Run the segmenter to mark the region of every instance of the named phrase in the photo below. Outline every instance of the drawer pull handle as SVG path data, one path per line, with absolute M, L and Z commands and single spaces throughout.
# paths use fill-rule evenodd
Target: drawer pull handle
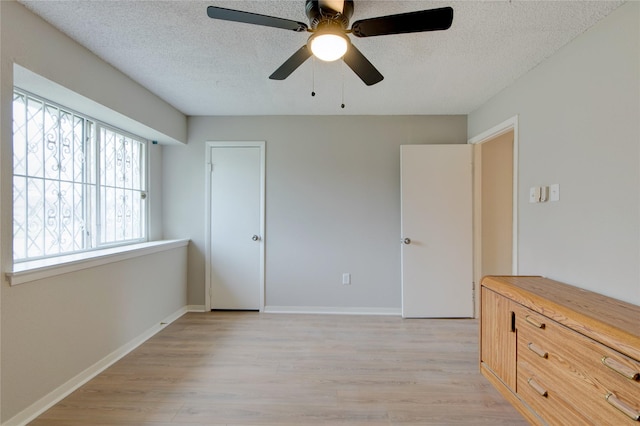
M 640 377 L 640 373 L 632 368 L 622 364 L 614 359 L 606 356 L 603 356 L 601 360 L 604 365 L 627 378 L 633 380 L 638 380 Z
M 548 358 L 548 353 L 541 348 L 537 346 L 533 343 L 530 343 L 527 345 L 529 349 L 539 356 L 543 358 Z
M 529 378 L 527 381 L 530 386 L 540 395 L 544 397 L 548 397 L 547 391 L 540 385 L 536 382 L 535 382 L 533 378 Z
M 525 318 L 526 321 L 532 325 L 538 328 L 543 329 L 545 328 L 545 323 L 542 323 L 531 317 L 532 316 L 527 315 Z
M 640 413 L 632 407 L 626 403 L 617 398 L 614 394 L 608 393 L 605 397 L 608 403 L 619 410 L 632 419 L 636 421 L 640 420 Z

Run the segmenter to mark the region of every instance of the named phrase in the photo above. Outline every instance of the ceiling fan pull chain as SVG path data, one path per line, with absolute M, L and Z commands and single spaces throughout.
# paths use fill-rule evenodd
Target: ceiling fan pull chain
M 345 64 L 343 60 L 342 63 L 341 70 L 342 90 L 342 99 L 341 108 L 344 109 L 345 107 L 344 98 L 345 78 Z
M 312 57 L 312 89 L 311 96 L 313 97 L 316 95 L 315 90 L 315 57 Z

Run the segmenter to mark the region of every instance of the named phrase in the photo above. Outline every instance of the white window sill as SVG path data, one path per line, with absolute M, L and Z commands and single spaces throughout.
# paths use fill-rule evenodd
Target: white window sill
M 190 242 L 187 238 L 180 240 L 168 240 L 148 242 L 93 251 L 52 258 L 14 264 L 12 270 L 5 273 L 10 285 L 15 285 L 76 271 L 125 260 L 185 246 Z

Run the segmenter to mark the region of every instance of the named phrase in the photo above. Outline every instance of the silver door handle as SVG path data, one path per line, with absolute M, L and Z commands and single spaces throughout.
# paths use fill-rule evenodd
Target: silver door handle
M 261 238 L 257 235 L 253 235 L 252 238 L 253 241 L 259 241 L 260 239 Z
M 404 238 L 404 240 L 402 242 L 407 245 L 411 244 L 411 239 L 409 238 Z

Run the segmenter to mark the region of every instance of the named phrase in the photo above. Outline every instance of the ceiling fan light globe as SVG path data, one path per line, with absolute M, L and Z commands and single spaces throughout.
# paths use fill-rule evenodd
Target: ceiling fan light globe
M 345 36 L 336 34 L 326 33 L 324 34 L 319 34 L 312 36 L 309 42 L 311 50 L 314 56 L 321 60 L 329 62 L 337 60 L 343 57 L 347 50 L 348 46 L 348 42 Z

